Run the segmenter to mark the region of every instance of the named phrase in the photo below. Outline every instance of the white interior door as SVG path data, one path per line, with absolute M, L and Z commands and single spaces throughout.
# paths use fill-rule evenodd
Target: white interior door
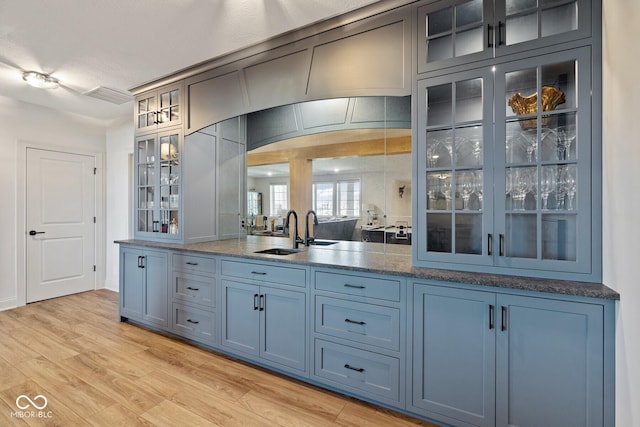
M 94 172 L 95 157 L 91 156 L 28 148 L 27 152 L 26 189 L 26 273 L 27 303 L 95 289 L 95 176 Z

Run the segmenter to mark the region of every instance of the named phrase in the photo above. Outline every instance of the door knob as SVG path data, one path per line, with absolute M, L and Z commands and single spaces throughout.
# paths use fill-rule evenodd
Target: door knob
M 31 236 L 35 236 L 37 234 L 43 234 L 46 232 L 31 230 L 29 232 L 30 237 Z

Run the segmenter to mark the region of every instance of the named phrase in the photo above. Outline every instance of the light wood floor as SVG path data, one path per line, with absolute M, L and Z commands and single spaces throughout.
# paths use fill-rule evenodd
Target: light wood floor
M 243 426 L 405 426 L 418 425 L 436 427 L 431 424 L 292 380 L 130 324 L 119 322 L 117 293 L 101 290 L 31 304 L 17 309 L 0 312 L 0 426 L 28 425 L 85 426 L 202 426 L 206 425 Z M 16 400 L 19 395 L 47 397 L 48 405 L 41 411 L 47 418 L 20 418 Z M 43 404 L 41 398 L 34 403 Z

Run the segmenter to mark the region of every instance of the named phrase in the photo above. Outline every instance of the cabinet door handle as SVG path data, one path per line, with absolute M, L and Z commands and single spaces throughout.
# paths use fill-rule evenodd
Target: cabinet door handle
M 199 291 L 199 288 L 195 288 L 188 286 L 186 289 L 194 291 Z
M 499 256 L 505 256 L 505 243 L 504 234 L 499 234 Z
M 363 368 L 357 368 L 350 366 L 352 365 L 346 364 L 345 363 L 344 368 L 363 373 L 366 370 Z
M 145 268 L 145 256 L 140 256 L 138 257 L 139 261 L 138 266 L 140 268 Z
M 362 325 L 366 325 L 366 322 L 361 321 L 357 321 L 346 318 L 345 321 L 345 322 L 353 324 Z
M 264 275 L 268 274 L 266 272 L 252 271 L 251 270 L 251 274 L 258 275 Z
M 195 266 L 199 265 L 198 264 L 197 262 L 186 262 L 186 265 Z
M 487 47 L 490 48 L 494 47 L 493 38 L 493 27 L 491 24 L 487 24 L 487 36 L 488 40 Z
M 190 319 L 187 319 L 187 322 L 194 324 L 199 324 L 199 321 L 195 321 Z
M 495 308 L 493 304 L 489 305 L 489 328 L 490 330 L 494 329 L 495 325 Z
M 493 250 L 493 237 L 491 233 L 489 233 L 488 236 L 488 255 L 491 256 L 492 256 Z
M 258 310 L 259 309 L 258 304 L 258 299 L 259 295 L 258 294 L 254 294 L 254 310 Z
M 260 295 L 259 298 L 259 303 L 260 301 L 259 307 L 259 311 L 264 311 L 265 309 L 265 297 L 264 295 Z
M 508 315 L 507 311 L 507 307 L 503 306 L 501 306 L 501 329 L 502 331 L 506 331 L 507 329 L 507 315 Z
M 497 46 L 499 46 L 503 45 L 503 41 L 502 34 L 504 27 L 505 29 L 505 24 L 501 21 L 498 22 L 497 36 L 498 34 Z
M 356 289 L 365 289 L 365 286 L 357 285 L 352 285 L 347 283 L 343 286 L 346 287 Z

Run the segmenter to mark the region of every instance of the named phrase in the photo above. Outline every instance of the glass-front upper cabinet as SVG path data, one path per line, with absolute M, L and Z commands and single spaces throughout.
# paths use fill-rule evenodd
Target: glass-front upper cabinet
M 516 52 L 565 42 L 590 36 L 591 32 L 591 0 L 443 0 L 428 3 L 418 9 L 418 72 L 425 72 L 491 58 Z
M 595 246 L 592 241 L 597 232 L 597 224 L 592 223 L 593 209 L 600 205 L 598 195 L 592 194 L 591 87 L 590 48 L 580 48 L 487 67 L 472 71 L 425 79 L 418 82 L 417 197 L 417 225 L 420 229 L 415 255 L 416 265 L 466 269 L 462 265 L 489 266 L 486 271 L 571 279 L 587 279 L 592 272 Z
M 136 127 L 136 133 L 140 134 L 150 131 L 154 131 L 162 128 L 181 124 L 182 120 L 183 96 L 182 83 L 176 83 L 159 88 L 136 96 L 135 101 L 135 115 L 134 119 Z
M 498 237 L 498 265 L 503 266 L 585 273 L 590 272 L 591 258 L 591 124 L 590 73 L 589 51 L 585 48 L 501 65 L 496 68 L 496 184 L 496 229 Z
M 492 108 L 493 76 L 490 70 L 480 70 L 419 81 L 418 112 L 421 122 L 417 143 L 418 171 L 418 187 L 421 193 L 418 198 L 418 222 L 426 231 L 426 236 L 417 239 L 418 259 L 426 261 L 444 261 L 486 265 L 492 264 L 490 235 L 493 221 L 493 195 Z
M 135 217 L 136 225 L 135 234 L 137 238 L 154 239 L 181 239 L 180 229 L 181 215 L 180 181 L 181 175 L 180 154 L 182 143 L 182 134 L 178 131 L 168 131 L 161 133 L 138 137 L 136 141 L 135 164 L 136 170 Z

